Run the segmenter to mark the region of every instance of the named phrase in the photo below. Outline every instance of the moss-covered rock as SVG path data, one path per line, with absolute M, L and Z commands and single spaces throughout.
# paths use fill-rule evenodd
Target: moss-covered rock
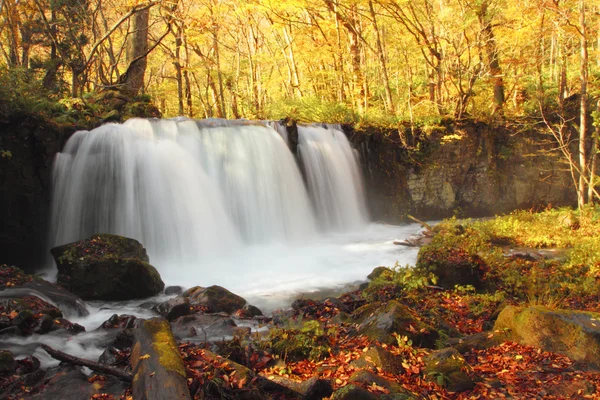
M 494 326 L 494 330 L 507 330 L 511 339 L 521 344 L 538 347 L 544 350 L 565 355 L 576 361 L 584 362 L 596 366 L 600 366 L 600 313 L 573 310 L 551 309 L 540 306 L 521 307 L 507 306 L 501 312 Z
M 336 390 L 333 394 L 331 400 L 377 400 L 378 396 L 359 386 L 350 384 Z
M 374 280 L 378 278 L 380 278 L 386 280 L 391 280 L 391 275 L 392 277 L 393 272 L 390 268 L 381 266 L 374 268 L 373 271 L 366 277 L 370 280 Z
M 205 306 L 209 312 L 224 312 L 231 314 L 245 306 L 246 300 L 239 296 L 222 287 L 214 285 L 206 288 L 197 286 L 189 289 L 182 294 L 181 297 L 188 298 L 189 302 L 192 306 Z
M 0 350 L 0 374 L 10 373 L 14 371 L 16 362 L 15 361 L 14 355 L 10 351 L 6 350 Z
M 108 234 L 98 234 L 81 241 L 56 247 L 50 250 L 58 267 L 57 281 L 62 286 L 86 300 L 125 300 L 148 297 L 158 294 L 164 288 L 164 284 L 157 270 L 148 263 L 149 259 L 143 246 L 134 239 Z
M 469 375 L 470 367 L 456 349 L 452 348 L 447 348 L 431 353 L 425 360 L 425 367 L 423 371 L 427 379 L 432 381 L 452 392 L 459 392 L 471 389 L 475 386 L 473 380 Z
M 360 358 L 351 363 L 357 368 L 366 369 L 371 369 L 373 368 L 394 374 L 399 374 L 403 372 L 402 361 L 401 357 L 394 355 L 384 348 L 377 346 L 371 346 L 365 351 L 363 350 Z
M 432 244 L 422 247 L 419 252 L 416 265 L 417 272 L 426 273 L 433 273 L 438 279 L 438 285 L 447 289 L 452 289 L 457 285 L 471 285 L 478 289 L 483 289 L 485 285 L 484 281 L 485 275 L 489 268 L 483 260 L 476 254 L 472 254 L 460 248 L 449 248 Z
M 460 354 L 464 354 L 472 350 L 484 350 L 499 345 L 510 338 L 505 331 L 494 332 L 484 331 L 467 336 L 457 340 L 452 345 Z
M 433 348 L 437 339 L 439 338 L 439 334 L 434 328 L 420 320 L 418 316 L 407 307 L 395 300 L 392 300 L 386 303 L 374 303 L 363 306 L 355 311 L 352 316 L 354 321 L 358 326 L 357 330 L 359 334 L 363 334 L 374 340 L 387 344 L 393 344 L 397 342 L 397 335 L 407 336 L 412 341 L 414 345 L 424 347 Z
M 412 400 L 418 398 L 413 394 L 405 389 L 399 384 L 386 379 L 368 370 L 359 370 L 351 375 L 349 378 L 349 384 L 359 384 L 364 386 L 368 386 L 375 384 L 388 390 L 389 394 L 384 396 L 385 398 L 397 400 Z

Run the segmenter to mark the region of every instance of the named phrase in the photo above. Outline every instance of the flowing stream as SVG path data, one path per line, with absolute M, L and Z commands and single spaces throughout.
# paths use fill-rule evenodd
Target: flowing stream
M 394 245 L 393 240 L 404 239 L 420 231 L 417 224 L 398 226 L 371 223 L 366 209 L 362 178 L 356 153 L 338 126 L 299 126 L 297 159 L 289 149 L 287 131 L 276 123 L 252 123 L 245 121 L 204 120 L 199 121 L 181 118 L 170 120 L 131 119 L 123 124 L 107 124 L 90 131 L 80 131 L 73 135 L 54 161 L 51 246 L 72 242 L 97 233 L 113 233 L 135 238 L 147 248 L 150 259 L 167 285 L 178 285 L 182 287 L 220 285 L 240 295 L 266 312 L 289 304 L 298 294 L 326 289 L 340 289 L 351 283 L 363 281 L 374 267 L 414 264 L 418 249 Z M 148 317 L 153 313 L 140 307 L 141 300 L 136 302 L 87 304 L 92 311 L 88 317 L 66 317 L 85 326 L 88 332 L 72 337 L 65 344 L 63 336 L 49 335 L 12 340 L 4 344 L 21 354 L 29 354 L 39 340 L 74 354 L 95 359 L 101 350 L 102 334 L 93 331 L 114 313 Z M 38 348 L 34 353 L 50 366 L 53 362 Z

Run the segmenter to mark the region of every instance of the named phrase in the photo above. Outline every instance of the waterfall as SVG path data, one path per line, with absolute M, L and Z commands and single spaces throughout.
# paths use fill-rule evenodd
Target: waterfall
M 53 173 L 52 221 L 50 242 L 52 246 L 82 239 L 96 233 L 114 233 L 137 239 L 146 247 L 152 260 L 192 264 L 228 253 L 255 243 L 292 243 L 314 237 L 318 226 L 324 230 L 349 230 L 359 227 L 367 222 L 362 189 L 361 177 L 353 151 L 343 133 L 338 130 L 315 127 L 299 127 L 299 148 L 308 186 L 307 190 L 296 161 L 287 146 L 283 130 L 248 121 L 229 121 L 214 119 L 199 121 L 180 118 L 169 120 L 132 119 L 122 124 L 107 124 L 90 131 L 79 131 L 70 138 L 62 152 L 56 155 Z
M 298 150 L 307 178 L 309 188 L 321 227 L 326 230 L 337 230 L 341 231 L 360 228 L 366 224 L 368 220 L 363 190 L 362 177 L 357 160 L 357 156 L 343 132 L 337 126 L 330 126 L 326 128 L 318 126 L 298 126 Z
M 303 238 L 315 232 L 315 225 L 310 206 L 310 201 L 303 184 L 302 178 L 293 158 L 284 141 L 275 130 L 259 125 L 254 125 L 206 127 L 193 121 L 189 121 L 179 124 L 183 146 L 194 152 L 213 181 L 217 182 L 225 200 L 226 209 L 246 241 L 251 243 L 279 239 L 287 240 Z
M 54 188 L 52 206 L 52 245 L 67 243 L 87 237 L 95 233 L 114 233 L 138 239 L 148 249 L 151 256 L 159 258 L 167 257 L 176 262 L 189 262 L 210 255 L 216 255 L 239 242 L 239 238 L 223 207 L 224 200 L 218 188 L 208 176 L 199 161 L 188 151 L 176 142 L 173 129 L 166 129 L 163 123 L 149 125 L 143 122 L 124 124 L 107 124 L 93 130 L 77 132 L 67 143 L 63 152 L 57 155 L 54 168 Z

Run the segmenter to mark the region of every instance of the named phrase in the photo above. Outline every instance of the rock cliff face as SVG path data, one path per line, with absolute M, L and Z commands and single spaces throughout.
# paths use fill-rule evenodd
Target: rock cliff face
M 399 223 L 408 214 L 422 218 L 434 219 L 456 215 L 473 217 L 484 216 L 507 212 L 518 209 L 551 205 L 555 206 L 574 204 L 576 200 L 569 175 L 559 156 L 551 151 L 552 141 L 542 133 L 515 126 L 491 126 L 481 122 L 468 121 L 418 129 L 413 132 L 408 127 L 404 131 L 375 129 L 347 130 L 349 137 L 360 153 L 363 165 L 370 209 L 373 219 Z
M 18 121 L 10 122 L 0 125 L 0 148 L 3 152 L 0 161 L 0 263 L 15 264 L 30 272 L 49 256 L 45 252 L 45 240 L 48 227 L 52 162 L 56 153 L 61 150 L 67 138 L 74 132 L 74 128 L 59 127 L 44 120 L 33 117 L 29 117 Z

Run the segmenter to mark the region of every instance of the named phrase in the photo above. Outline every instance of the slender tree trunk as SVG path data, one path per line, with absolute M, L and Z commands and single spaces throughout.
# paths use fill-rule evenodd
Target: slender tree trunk
M 361 51 L 360 40 L 355 13 L 356 15 L 356 5 L 352 5 L 350 12 L 348 17 L 343 16 L 339 11 L 337 3 L 332 0 L 324 0 L 329 10 L 337 16 L 347 32 L 349 40 L 349 46 L 352 71 L 353 101 L 359 114 L 363 114 L 365 109 L 364 98 L 365 100 L 364 79 L 363 70 L 361 60 Z
M 178 97 L 178 111 L 179 115 L 184 115 L 184 110 L 183 87 L 183 78 L 181 60 L 182 34 L 183 27 L 177 26 L 175 42 L 175 57 L 174 64 L 176 72 L 176 77 Z
M 288 54 L 290 70 L 290 84 L 293 93 L 295 97 L 302 98 L 302 92 L 300 88 L 300 83 L 298 70 L 294 54 L 292 41 L 291 37 L 291 23 L 290 25 L 290 31 L 288 34 L 288 28 L 284 26 L 283 30 L 284 36 L 288 50 Z
M 489 68 L 493 83 L 494 113 L 502 114 L 505 99 L 504 86 L 501 67 L 500 67 L 498 51 L 492 27 L 491 19 L 488 13 L 489 0 L 488 2 L 487 0 L 482 2 L 477 14 L 480 23 L 482 36 L 487 55 Z
M 598 145 L 598 141 L 600 137 L 600 125 L 597 125 L 594 133 L 592 139 L 592 144 L 590 152 L 590 156 L 591 158 L 590 162 L 589 175 L 588 198 L 588 202 L 593 203 L 594 201 L 594 190 L 596 178 L 597 161 Z M 600 107 L 600 102 L 599 100 L 597 107 Z
M 585 0 L 580 0 L 580 32 L 581 36 L 580 41 L 581 53 L 580 76 L 580 93 L 580 123 L 579 146 L 579 166 L 580 170 L 578 194 L 578 204 L 580 208 L 585 204 L 585 199 L 586 187 L 585 176 L 588 170 L 586 146 L 587 142 L 587 125 L 588 103 L 587 94 L 588 72 L 587 32 L 585 14 Z
M 377 53 L 380 66 L 381 70 L 385 93 L 385 97 L 386 101 L 385 104 L 387 112 L 394 113 L 394 106 L 390 87 L 388 74 L 384 52 L 379 28 L 378 27 L 377 20 L 373 5 L 373 1 L 369 0 L 369 9 L 374 28 L 376 35 Z

